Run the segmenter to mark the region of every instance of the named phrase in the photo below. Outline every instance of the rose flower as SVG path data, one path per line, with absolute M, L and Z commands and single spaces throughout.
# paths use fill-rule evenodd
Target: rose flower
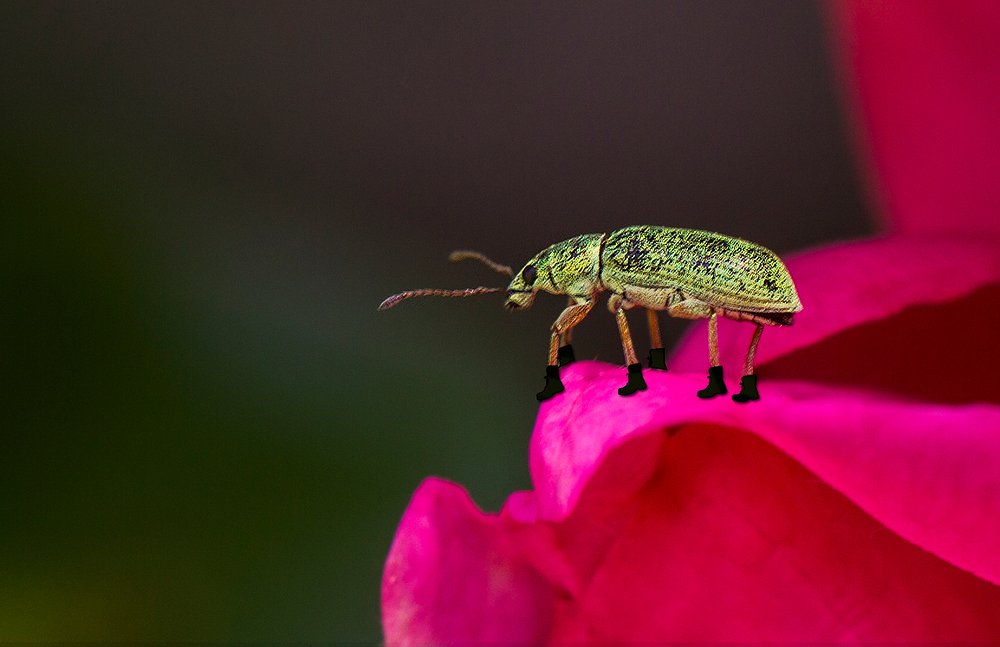
M 943 21 L 948 5 L 912 2 L 890 5 L 843 2 L 829 5 L 859 131 L 864 132 L 870 175 L 891 235 L 804 252 L 785 259 L 805 307 L 792 328 L 766 332 L 758 354 L 761 400 L 747 404 L 695 398 L 707 365 L 704 324 L 694 326 L 668 362 L 669 372 L 647 371 L 648 389 L 624 399 L 616 394 L 624 369 L 596 362 L 576 362 L 562 371 L 566 392 L 542 404 L 529 447 L 533 491 L 512 493 L 500 514 L 483 514 L 459 485 L 430 477 L 418 488 L 398 528 L 383 577 L 383 624 L 388 645 L 457 641 L 995 641 L 1000 640 L 1000 384 L 996 378 L 1000 319 L 1000 183 L 995 177 L 1000 164 L 1000 57 L 983 55 L 1000 31 L 1000 4 L 970 5 Z M 738 375 L 752 326 L 719 321 L 720 354 L 729 375 Z

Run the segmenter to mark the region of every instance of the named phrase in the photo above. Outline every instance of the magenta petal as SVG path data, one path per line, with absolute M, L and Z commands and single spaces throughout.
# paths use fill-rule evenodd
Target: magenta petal
M 531 442 L 531 469 L 537 492 L 540 518 L 558 522 L 570 517 L 585 487 L 614 448 L 633 438 L 691 423 L 713 423 L 751 431 L 788 454 L 893 531 L 926 550 L 993 583 L 1000 584 L 1000 440 L 1000 407 L 992 405 L 944 406 L 880 400 L 865 394 L 801 383 L 769 382 L 766 397 L 749 405 L 739 405 L 724 397 L 703 401 L 691 396 L 704 384 L 700 375 L 648 372 L 649 389 L 626 399 L 614 393 L 624 370 L 592 362 L 578 362 L 563 372 L 567 393 L 543 405 Z M 640 458 L 617 480 L 610 498 L 626 498 L 643 483 L 652 468 Z
M 1000 588 L 953 566 L 896 535 L 783 452 L 752 433 L 713 425 L 698 424 L 629 441 L 612 452 L 588 485 L 572 514 L 556 527 L 562 544 L 572 553 L 581 541 L 592 543 L 591 537 L 605 535 L 598 558 L 586 553 L 579 566 L 587 585 L 571 601 L 558 605 L 550 643 L 593 641 L 614 643 L 719 641 L 760 642 L 870 642 L 986 641 L 1000 639 Z M 657 468 L 640 489 L 622 501 L 613 487 L 610 501 L 604 488 L 623 475 L 619 467 L 630 464 L 629 454 L 647 454 L 650 436 L 662 437 Z
M 945 406 L 880 399 L 867 393 L 794 382 L 771 381 L 764 399 L 744 406 L 723 397 L 705 401 L 692 396 L 704 378 L 688 374 L 647 372 L 648 390 L 626 398 L 616 395 L 625 370 L 595 362 L 577 362 L 562 371 L 567 392 L 543 404 L 530 448 L 535 491 L 514 493 L 500 515 L 482 514 L 459 486 L 436 479 L 427 480 L 413 497 L 394 540 L 383 579 L 383 616 L 387 644 L 487 641 L 516 642 L 754 640 L 912 641 L 1000 639 L 1000 467 L 1000 405 Z
M 539 641 L 548 635 L 555 589 L 530 562 L 559 566 L 559 557 L 545 558 L 547 528 L 539 526 L 525 527 L 496 515 L 487 515 L 478 510 L 461 486 L 430 477 L 417 490 L 398 528 L 383 574 L 382 595 L 383 626 L 387 645 L 435 644 L 451 641 L 493 641 L 516 642 Z M 549 572 L 550 579 L 560 576 Z
M 1000 160 L 1000 54 L 996 41 L 1000 28 L 1000 4 L 992 0 L 967 0 L 956 4 L 934 0 L 908 0 L 897 2 L 867 2 L 860 0 L 832 0 L 828 6 L 843 73 L 867 167 L 876 201 L 899 232 L 977 232 L 1000 233 L 1000 183 L 995 179 Z
M 969 239 L 936 239 L 912 237 L 892 237 L 846 243 L 791 256 L 785 260 L 804 306 L 791 327 L 769 328 L 764 331 L 756 358 L 760 365 L 860 324 L 889 317 L 912 305 L 943 303 L 968 294 L 985 285 L 1000 282 L 1000 246 L 992 242 Z M 753 325 L 722 319 L 719 324 L 720 356 L 727 375 L 739 377 Z M 701 321 L 691 328 L 668 362 L 672 370 L 707 374 L 708 358 L 706 324 Z

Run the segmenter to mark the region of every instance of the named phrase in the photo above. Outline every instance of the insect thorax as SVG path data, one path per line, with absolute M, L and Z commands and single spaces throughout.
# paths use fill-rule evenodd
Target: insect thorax
M 601 242 L 605 234 L 585 234 L 556 244 L 539 253 L 536 259 L 539 275 L 542 280 L 541 288 L 551 292 L 580 296 L 594 294 L 602 289 L 599 279 Z M 548 284 L 554 289 L 548 290 Z

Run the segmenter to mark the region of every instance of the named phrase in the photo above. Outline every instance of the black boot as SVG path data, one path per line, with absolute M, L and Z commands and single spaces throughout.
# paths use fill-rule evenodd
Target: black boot
M 665 364 L 665 348 L 653 348 L 649 350 L 648 361 L 648 367 L 652 369 L 668 370 Z
M 558 349 L 558 365 L 561 367 L 575 362 L 575 357 L 571 343 L 563 346 Z
M 565 390 L 565 388 L 560 379 L 558 365 L 549 365 L 546 369 L 546 374 L 545 378 L 546 382 L 545 388 L 540 392 L 535 395 L 539 401 L 544 401 Z
M 735 402 L 744 403 L 751 401 L 759 400 L 759 394 L 757 390 L 757 374 L 750 374 L 742 377 L 741 382 L 741 392 L 733 395 L 732 398 Z
M 626 385 L 618 390 L 619 395 L 625 396 L 630 395 L 638 391 L 647 389 L 647 386 L 642 375 L 642 371 L 641 364 L 636 363 L 628 366 L 628 381 Z
M 708 377 L 709 381 L 706 388 L 697 392 L 697 396 L 701 398 L 710 398 L 718 395 L 728 393 L 723 378 L 723 366 L 716 366 L 710 367 Z

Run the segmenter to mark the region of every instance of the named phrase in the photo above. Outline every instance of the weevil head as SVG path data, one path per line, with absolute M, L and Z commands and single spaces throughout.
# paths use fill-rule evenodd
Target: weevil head
M 508 309 L 526 308 L 531 305 L 535 295 L 539 290 L 555 294 L 592 294 L 600 289 L 599 268 L 599 251 L 602 234 L 586 234 L 551 246 L 536 255 L 516 274 L 507 289 L 508 299 L 505 305 Z
M 540 279 L 539 269 L 541 253 L 525 265 L 514 277 L 507 289 L 508 298 L 505 304 L 506 309 L 516 309 L 529 307 L 539 289 L 544 289 L 545 278 Z

